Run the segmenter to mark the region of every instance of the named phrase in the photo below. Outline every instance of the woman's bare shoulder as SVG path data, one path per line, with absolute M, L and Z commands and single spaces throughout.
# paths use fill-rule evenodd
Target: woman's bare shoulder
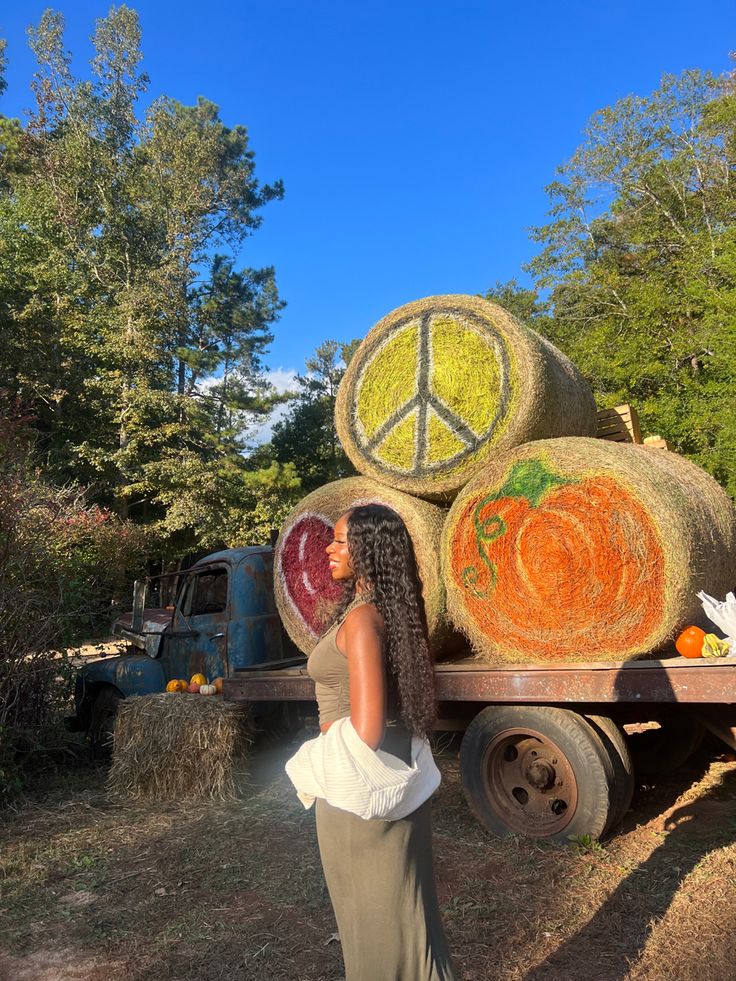
M 350 652 L 363 649 L 366 645 L 375 647 L 379 651 L 383 645 L 384 629 L 384 620 L 376 607 L 373 603 L 367 602 L 359 605 L 350 610 L 343 620 L 335 637 L 337 649 L 346 656 Z
M 384 619 L 374 603 L 366 602 L 358 605 L 348 613 L 344 620 L 343 625 L 348 636 L 352 636 L 366 632 L 377 633 L 382 636 L 384 631 Z

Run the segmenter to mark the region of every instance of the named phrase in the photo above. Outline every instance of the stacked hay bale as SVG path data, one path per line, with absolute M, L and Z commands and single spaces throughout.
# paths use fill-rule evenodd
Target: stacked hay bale
M 592 439 L 565 438 L 533 442 L 501 455 L 464 488 L 450 510 L 443 533 L 444 568 L 450 614 L 454 623 L 466 633 L 481 658 L 490 661 L 533 662 L 628 660 L 659 648 L 699 615 L 698 589 L 719 596 L 731 588 L 736 570 L 736 511 L 723 489 L 699 467 L 672 453 Z
M 429 503 L 409 496 L 368 478 L 356 477 L 332 482 L 307 495 L 291 513 L 284 524 L 275 548 L 274 575 L 276 601 L 285 628 L 298 648 L 308 654 L 329 623 L 342 594 L 342 587 L 332 581 L 325 549 L 332 540 L 334 524 L 342 514 L 356 506 L 372 503 L 382 504 L 392 509 L 402 517 L 412 538 L 422 583 L 431 641 L 436 648 L 442 645 L 447 633 L 445 613 L 445 593 L 441 575 L 439 544 L 445 512 Z
M 572 363 L 556 348 L 497 305 L 478 297 L 452 295 L 431 297 L 402 306 L 380 321 L 368 334 L 351 361 L 337 394 L 336 427 L 344 450 L 358 470 L 407 493 L 448 502 L 483 464 L 504 450 L 535 439 L 563 435 L 595 435 L 596 409 L 591 390 Z
M 330 579 L 325 552 L 336 517 L 359 501 L 376 500 L 395 508 L 405 519 L 415 543 L 438 657 L 446 653 L 447 621 L 468 637 L 479 656 L 486 661 L 547 662 L 632 659 L 659 648 L 698 613 L 697 590 L 718 594 L 731 588 L 736 574 L 736 518 L 730 499 L 703 470 L 670 453 L 596 440 L 596 408 L 590 388 L 567 357 L 496 304 L 471 296 L 436 296 L 405 305 L 378 322 L 358 348 L 341 382 L 336 405 L 336 428 L 345 451 L 359 471 L 375 480 L 342 481 L 313 493 L 291 514 L 278 541 L 275 568 L 277 605 L 289 633 L 302 650 L 309 651 L 328 622 L 340 592 Z M 458 493 L 441 538 L 442 569 L 437 570 L 436 529 L 441 517 L 421 498 L 448 505 Z
M 128 697 L 120 703 L 115 721 L 114 752 L 108 778 L 108 790 L 115 796 L 137 800 L 171 801 L 176 800 L 226 800 L 234 797 L 234 764 L 246 754 L 252 740 L 249 718 L 237 703 L 225 702 L 220 698 L 173 693 Z

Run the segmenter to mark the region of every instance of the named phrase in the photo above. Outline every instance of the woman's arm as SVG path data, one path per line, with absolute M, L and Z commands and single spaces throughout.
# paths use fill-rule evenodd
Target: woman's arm
M 372 749 L 379 749 L 384 737 L 386 717 L 386 683 L 383 648 L 384 642 L 383 619 L 372 604 L 364 604 L 351 611 L 338 632 L 336 639 L 339 648 L 347 655 L 350 689 L 351 722 L 359 737 Z

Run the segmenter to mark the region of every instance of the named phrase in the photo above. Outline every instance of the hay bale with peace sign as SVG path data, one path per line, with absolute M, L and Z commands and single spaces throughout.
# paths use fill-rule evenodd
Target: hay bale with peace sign
M 567 435 L 595 435 L 596 411 L 592 391 L 569 359 L 554 346 L 492 302 L 468 295 L 433 296 L 402 306 L 380 321 L 367 335 L 354 356 L 341 383 L 336 404 L 336 428 L 346 453 L 359 471 L 400 490 L 437 501 L 450 500 L 484 463 L 500 452 L 535 439 Z

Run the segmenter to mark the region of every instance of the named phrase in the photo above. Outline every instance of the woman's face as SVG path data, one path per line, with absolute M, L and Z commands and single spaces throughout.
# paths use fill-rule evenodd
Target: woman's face
M 340 516 L 334 527 L 332 543 L 326 547 L 326 552 L 329 558 L 330 569 L 333 580 L 338 581 L 353 579 L 353 570 L 351 565 L 347 539 L 348 525 L 348 514 Z

